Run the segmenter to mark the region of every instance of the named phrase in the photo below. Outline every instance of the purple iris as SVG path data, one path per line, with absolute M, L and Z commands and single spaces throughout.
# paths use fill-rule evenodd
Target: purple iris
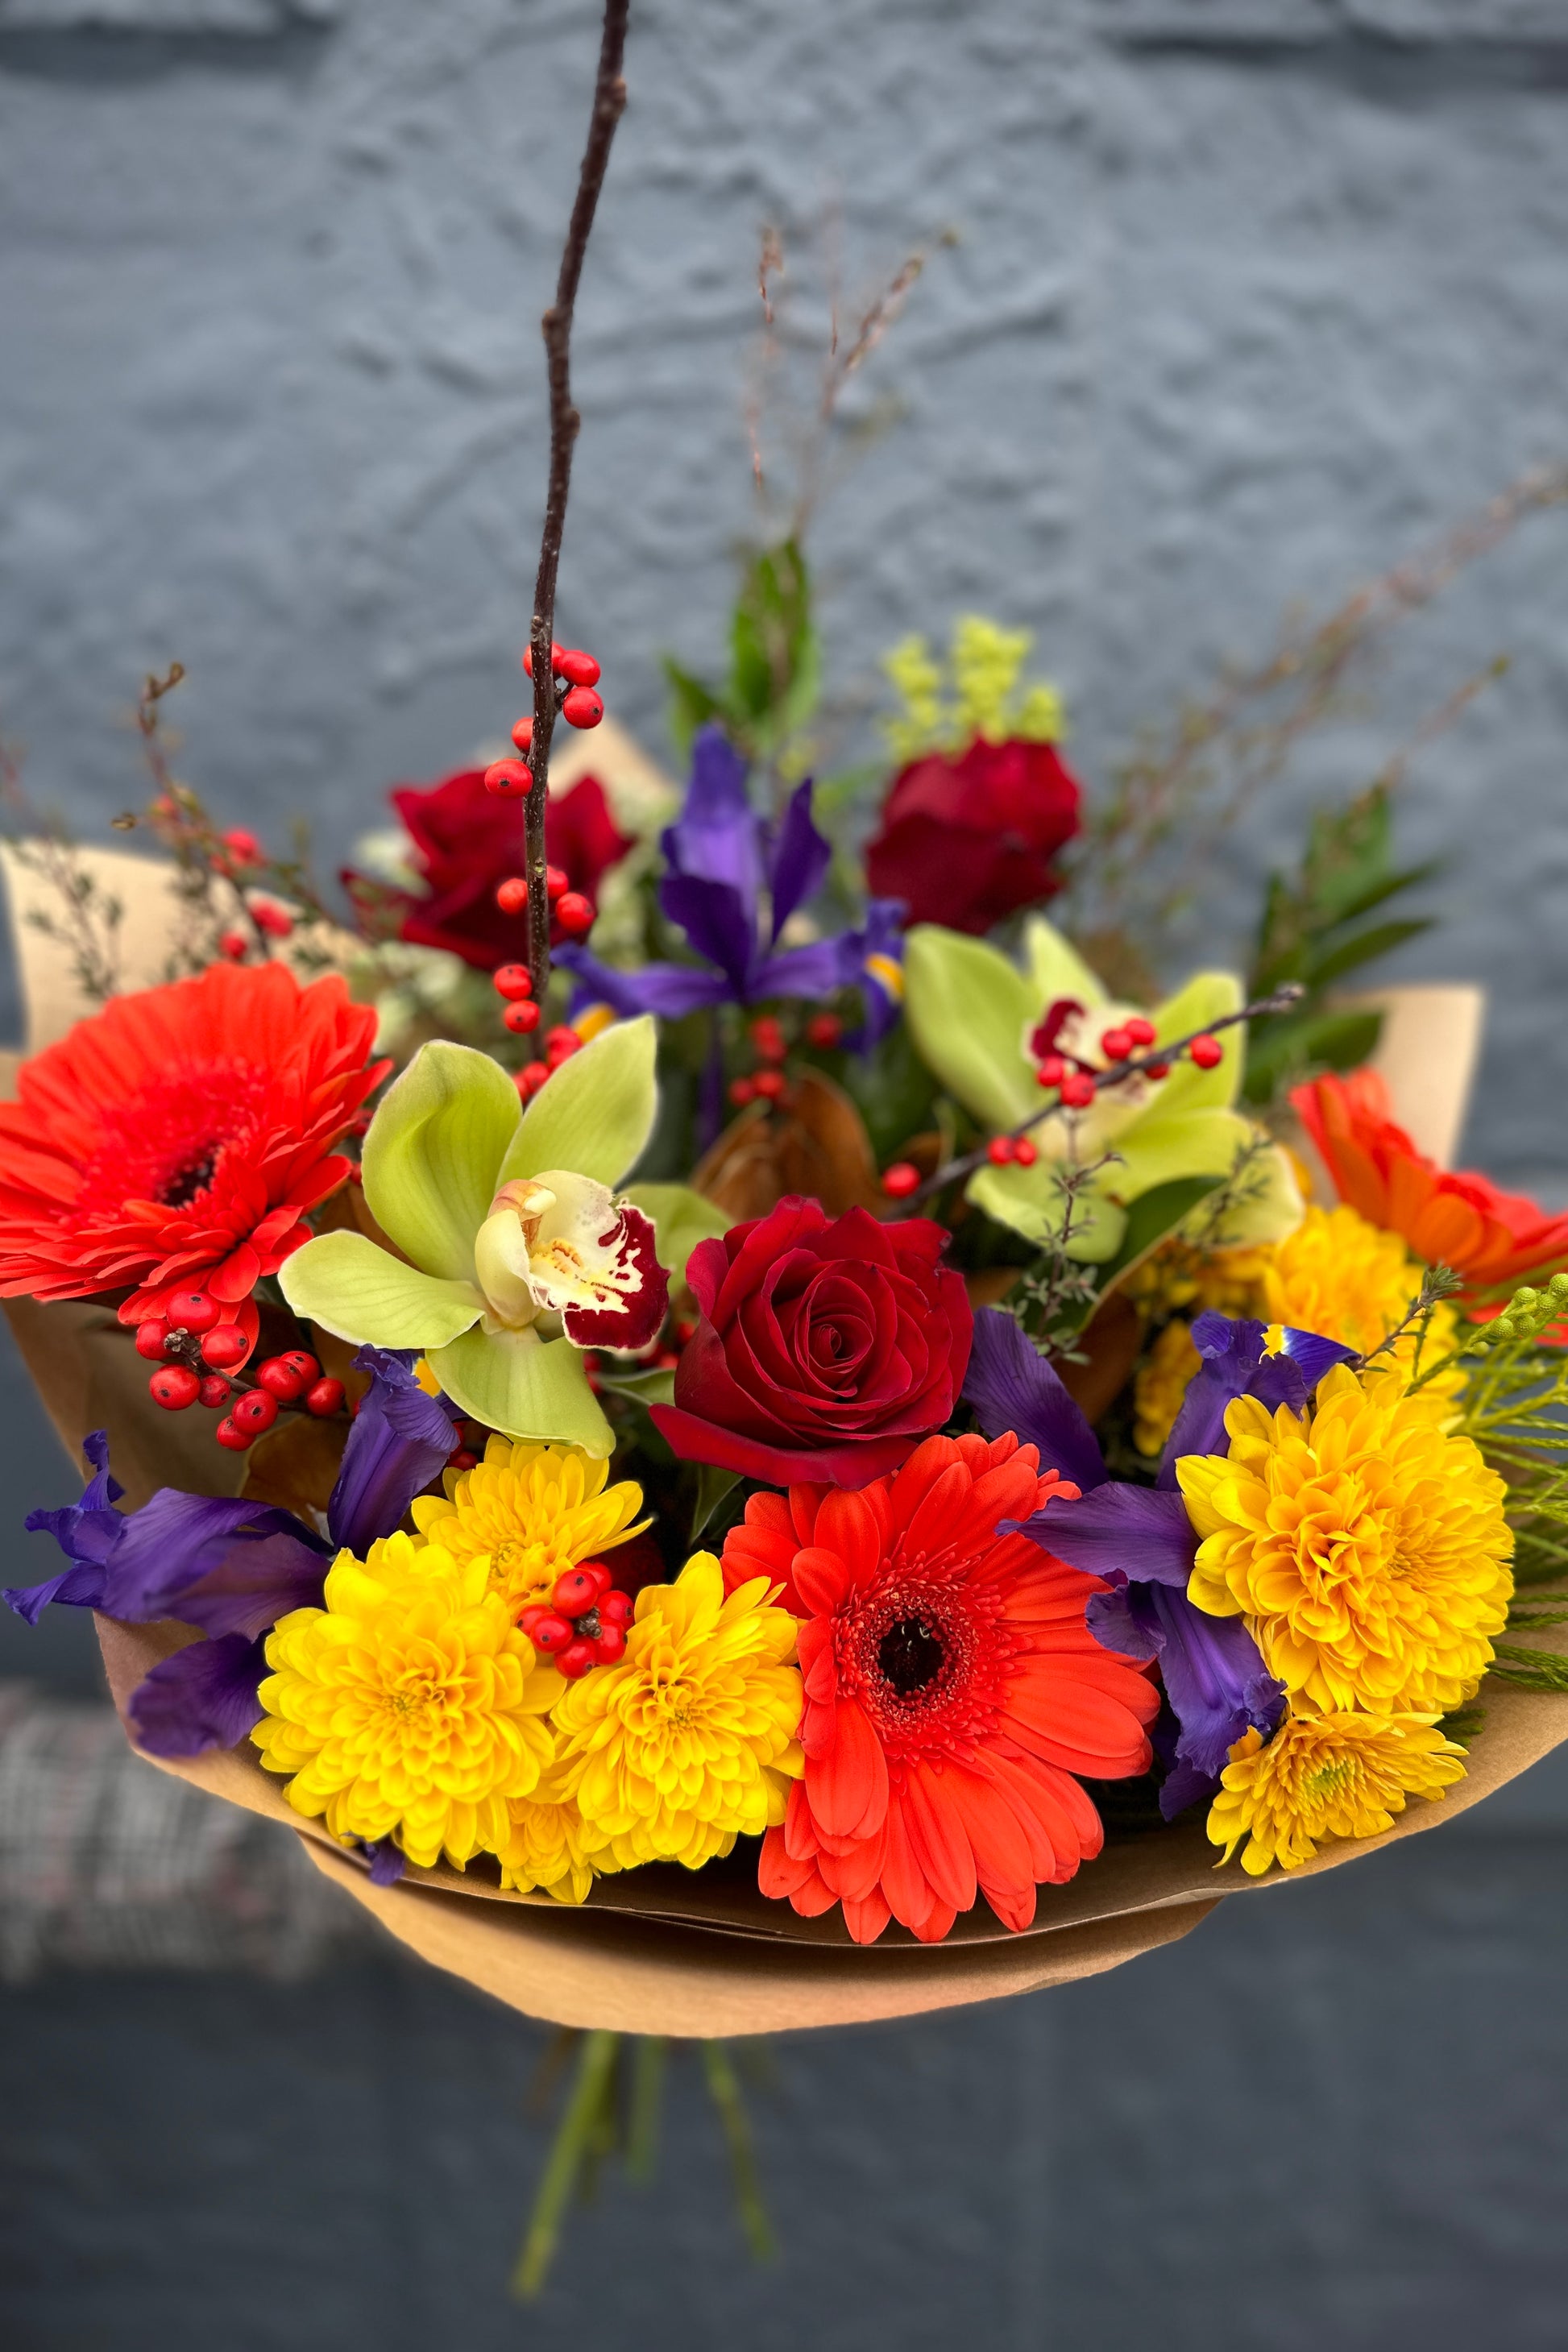
M 868 1028 L 880 1035 L 897 1013 L 897 994 L 865 966 L 868 954 L 896 961 L 899 935 L 897 901 L 873 901 L 864 929 L 782 951 L 777 943 L 789 916 L 813 898 L 827 874 L 832 847 L 814 824 L 810 781 L 795 791 L 775 827 L 753 812 L 747 792 L 745 764 L 718 728 L 710 725 L 696 737 L 691 778 L 681 815 L 660 837 L 667 870 L 658 887 L 663 913 L 683 930 L 700 964 L 653 963 L 630 973 L 609 967 L 579 944 L 555 950 L 555 960 L 583 983 L 578 1002 L 603 1001 L 624 1017 L 649 1012 L 669 1018 L 730 1003 L 744 1006 L 781 996 L 823 998 L 847 985 L 866 984 Z
M 1082 1490 L 1079 1501 L 1056 1500 L 1028 1521 L 1010 1524 L 1052 1554 L 1113 1588 L 1088 1601 L 1088 1625 L 1104 1647 L 1142 1660 L 1157 1658 L 1176 1732 L 1163 1743 L 1167 1771 L 1159 1801 L 1167 1820 L 1216 1789 L 1231 1747 L 1251 1727 L 1270 1735 L 1283 1716 L 1285 1696 L 1240 1618 L 1217 1618 L 1197 1609 L 1185 1591 L 1199 1541 L 1177 1485 L 1175 1463 L 1183 1456 L 1220 1452 L 1226 1447 L 1225 1411 L 1240 1395 L 1301 1412 L 1318 1378 L 1354 1351 L 1310 1333 L 1287 1331 L 1284 1354 L 1264 1353 L 1265 1326 L 1207 1313 L 1194 1321 L 1193 1338 L 1203 1361 L 1189 1385 L 1152 1488 L 1110 1479 L 1099 1444 L 1081 1411 L 1014 1318 L 998 1309 L 983 1309 L 975 1316 L 973 1347 L 963 1391 L 988 1436 L 1012 1431 Z
M 175 1759 L 237 1744 L 260 1718 L 258 1687 L 266 1671 L 265 1635 L 289 1611 L 321 1603 L 324 1576 L 340 1549 L 360 1553 L 400 1525 L 413 1498 L 437 1476 L 453 1450 L 453 1423 L 445 1405 L 418 1386 L 409 1357 L 367 1347 L 354 1360 L 373 1379 L 348 1435 L 339 1475 L 328 1505 L 325 1533 L 281 1507 L 161 1489 L 139 1510 L 126 1514 L 112 1507 L 123 1491 L 109 1474 L 106 1433 L 93 1433 L 83 1446 L 95 1473 L 78 1505 L 30 1514 L 26 1528 L 53 1534 L 69 1562 L 61 1573 L 34 1587 L 7 1590 L 1 1597 L 30 1624 L 50 1601 L 89 1607 L 129 1622 L 179 1619 L 206 1634 L 163 1661 L 139 1685 L 128 1708 L 138 1742 L 149 1754 Z

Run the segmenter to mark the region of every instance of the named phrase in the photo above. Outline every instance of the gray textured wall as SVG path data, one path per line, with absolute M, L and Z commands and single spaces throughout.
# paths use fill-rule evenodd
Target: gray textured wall
M 829 593 L 832 688 L 854 709 L 887 642 L 972 604 L 1033 624 L 1070 698 L 1089 779 L 1223 656 L 1258 652 L 1289 598 L 1325 600 L 1431 535 L 1526 466 L 1568 455 L 1568 16 L 1560 0 L 636 0 L 626 117 L 583 298 L 577 362 L 585 427 L 563 583 L 565 627 L 601 650 L 615 709 L 659 742 L 658 650 L 709 658 L 752 508 L 742 407 L 759 223 L 781 220 L 802 268 L 811 229 L 836 215 L 848 291 L 952 230 L 857 397 L 903 416 L 822 510 L 814 544 Z M 510 719 L 542 469 L 539 316 L 554 261 L 591 77 L 595 10 L 575 0 L 0 0 L 0 699 L 37 789 L 101 819 L 134 791 L 122 708 L 150 662 L 184 658 L 188 769 L 234 816 L 306 806 L 336 848 L 393 777 L 432 774 Z M 1530 1176 L 1563 1162 L 1565 838 L 1558 817 L 1568 679 L 1568 516 L 1538 520 L 1408 633 L 1367 716 L 1325 740 L 1242 845 L 1242 863 L 1295 828 L 1303 795 L 1359 782 L 1380 750 L 1494 651 L 1511 653 L 1513 675 L 1419 770 L 1408 793 L 1411 846 L 1454 849 L 1447 932 L 1410 969 L 1487 978 L 1496 993 L 1492 1051 L 1471 1150 L 1500 1172 Z M 809 288 L 795 314 L 805 341 L 823 325 Z M 1219 890 L 1214 919 L 1234 929 L 1240 900 Z

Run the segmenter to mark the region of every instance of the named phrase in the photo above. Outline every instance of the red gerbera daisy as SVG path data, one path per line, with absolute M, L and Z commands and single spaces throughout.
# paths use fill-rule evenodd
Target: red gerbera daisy
M 1158 1692 L 1133 1663 L 1100 1647 L 1084 1622 L 1088 1598 L 1108 1588 L 997 1525 L 1027 1518 L 1055 1494 L 1077 1495 L 1010 1433 L 989 1443 L 977 1436 L 928 1438 L 898 1473 L 853 1492 L 806 1486 L 754 1497 L 723 1548 L 727 1587 L 764 1573 L 784 1586 L 783 1602 L 802 1618 L 797 1648 L 804 1678 L 804 1777 L 793 1786 L 784 1825 L 767 1832 L 759 1873 L 762 1890 L 814 1916 L 840 1901 L 851 1937 L 868 1944 L 894 1916 L 923 1941 L 939 1941 L 982 1892 L 1005 1927 L 1021 1931 L 1034 1919 L 1037 1885 L 1065 1883 L 1104 1843 L 1100 1820 L 1075 1772 L 1103 1780 L 1140 1774 L 1152 1761 L 1144 1727 L 1159 1708 Z
M 367 1064 L 376 1024 L 373 1009 L 353 1005 L 341 978 L 324 978 L 305 988 L 277 962 L 253 967 L 216 966 L 199 977 L 118 999 L 21 1067 L 16 1104 L 0 1105 L 0 1296 L 62 1299 L 134 1285 L 119 1315 L 128 1323 L 158 1314 L 171 1287 L 204 1287 L 254 1339 L 258 1317 L 249 1293 L 309 1236 L 303 1217 L 345 1177 L 350 1162 L 331 1152 L 391 1063 Z

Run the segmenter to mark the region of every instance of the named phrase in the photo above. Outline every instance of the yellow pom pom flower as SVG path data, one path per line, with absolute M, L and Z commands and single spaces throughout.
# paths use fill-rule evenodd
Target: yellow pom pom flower
M 1368 1354 L 1404 1320 L 1422 1287 L 1425 1271 L 1400 1234 L 1379 1229 L 1346 1205 L 1327 1211 L 1312 1205 L 1295 1232 L 1264 1255 L 1262 1282 L 1264 1319 L 1312 1331 Z M 1450 1303 L 1436 1304 L 1420 1347 L 1423 1369 L 1452 1350 L 1459 1318 Z M 1419 1333 L 1413 1328 L 1384 1357 L 1409 1372 L 1414 1365 Z M 1463 1372 L 1456 1366 L 1436 1376 L 1429 1389 L 1451 1397 L 1463 1386 Z
M 1161 1454 L 1184 1400 L 1188 1381 L 1200 1370 L 1201 1360 L 1188 1324 L 1178 1318 L 1167 1324 L 1158 1336 L 1138 1372 L 1134 1384 L 1134 1440 L 1140 1453 L 1152 1458 Z
M 1358 1373 L 1341 1364 L 1318 1385 L 1315 1405 L 1303 1416 L 1240 1398 L 1227 1408 L 1228 1455 L 1184 1457 L 1176 1475 L 1200 1541 L 1188 1589 L 1192 1601 L 1211 1614 L 1246 1616 L 1271 1672 L 1305 1707 L 1326 1713 L 1358 1706 L 1375 1713 L 1443 1714 L 1472 1695 L 1493 1655 L 1491 1637 L 1502 1630 L 1511 1592 L 1512 1535 L 1502 1515 L 1507 1488 L 1469 1438 L 1444 1433 L 1445 1401 L 1426 1390 L 1407 1393 L 1399 1371 L 1371 1365 Z
M 445 1496 L 416 1497 L 411 1508 L 420 1538 L 438 1543 L 459 1563 L 486 1556 L 492 1587 L 505 1598 L 515 1618 L 526 1605 L 548 1601 L 558 1576 L 584 1559 L 596 1558 L 641 1531 L 642 1488 L 631 1481 L 608 1486 L 609 1465 L 571 1446 L 531 1444 L 491 1435 L 482 1462 L 465 1471 L 444 1473 Z
M 501 1887 L 528 1892 L 542 1889 L 563 1904 L 582 1904 L 596 1874 L 619 1867 L 605 1848 L 605 1840 L 590 1833 L 575 1802 L 562 1796 L 563 1779 L 559 1768 L 552 1768 L 532 1795 L 510 1804 L 508 1832 L 498 1848 Z
M 1289 1871 L 1313 1858 L 1323 1839 L 1363 1837 L 1386 1831 L 1413 1794 L 1436 1801 L 1464 1774 L 1466 1750 L 1447 1739 L 1426 1717 L 1339 1711 L 1318 1717 L 1289 1717 L 1267 1745 L 1254 1728 L 1235 1745 L 1207 1819 L 1207 1834 L 1227 1862 L 1243 1840 L 1242 1868 L 1258 1877 L 1274 1863 Z
M 787 1612 L 768 1604 L 769 1580 L 754 1579 L 725 1596 L 720 1563 L 712 1554 L 695 1554 L 674 1584 L 647 1586 L 638 1597 L 624 1657 L 570 1684 L 554 1714 L 564 1780 L 589 1828 L 622 1866 L 670 1859 L 694 1868 L 730 1851 L 738 1834 L 757 1834 L 784 1820 L 788 1780 L 799 1776 L 804 1763 L 796 1738 L 802 1712 L 801 1675 L 793 1663 L 795 1624 Z
M 510 1835 L 509 1804 L 534 1791 L 554 1749 L 545 1717 L 565 1685 L 554 1668 L 542 1664 L 490 1582 L 488 1559 L 460 1563 L 443 1549 L 397 1534 L 373 1544 L 365 1563 L 341 1552 L 324 1581 L 324 1607 L 299 1609 L 281 1619 L 266 1643 L 271 1674 L 258 1688 L 265 1717 L 250 1735 L 268 1769 L 291 1775 L 283 1794 L 306 1817 L 323 1817 L 335 1838 L 394 1838 L 411 1862 L 428 1868 L 444 1853 L 459 1869 L 479 1851 L 495 1851 Z

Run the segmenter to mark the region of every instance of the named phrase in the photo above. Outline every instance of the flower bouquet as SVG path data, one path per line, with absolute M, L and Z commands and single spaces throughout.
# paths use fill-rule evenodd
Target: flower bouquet
M 1423 925 L 1366 919 L 1425 877 L 1392 866 L 1390 777 L 1314 820 L 1300 872 L 1271 885 L 1250 974 L 1203 969 L 1163 990 L 1162 926 L 1093 919 L 1138 834 L 1136 775 L 1097 819 L 1064 758 L 1058 699 L 1024 677 L 1028 640 L 972 617 L 942 663 L 916 641 L 891 656 L 893 774 L 858 830 L 855 779 L 814 787 L 796 759 L 818 667 L 805 562 L 792 538 L 748 569 L 725 684 L 671 672 L 690 771 L 678 793 L 605 721 L 596 658 L 554 640 L 554 583 L 575 429 L 568 371 L 572 300 L 619 109 L 625 7 L 611 0 L 580 197 L 552 312 L 552 488 L 528 654 L 532 701 L 500 755 L 393 801 L 402 826 L 347 875 L 348 928 L 299 861 L 216 822 L 168 769 L 156 678 L 142 699 L 159 859 L 86 852 L 34 829 L 6 859 L 35 995 L 33 1046 L 0 1113 L 0 1294 L 56 1424 L 92 1473 L 79 1500 L 32 1516 L 60 1558 L 9 1605 L 91 1607 L 128 1735 L 159 1766 L 301 1832 L 312 1858 L 414 1949 L 530 2013 L 574 2025 L 702 2037 L 899 2015 L 1076 1979 L 1184 1935 L 1225 1896 L 1336 1864 L 1473 1803 L 1568 1735 L 1568 1664 L 1538 1639 L 1568 1612 L 1568 1220 L 1447 1167 L 1468 1049 L 1395 1051 L 1386 1004 L 1334 996 L 1336 982 Z M 558 721 L 595 744 L 551 764 Z M 1395 1113 L 1425 1086 L 1420 1144 Z

